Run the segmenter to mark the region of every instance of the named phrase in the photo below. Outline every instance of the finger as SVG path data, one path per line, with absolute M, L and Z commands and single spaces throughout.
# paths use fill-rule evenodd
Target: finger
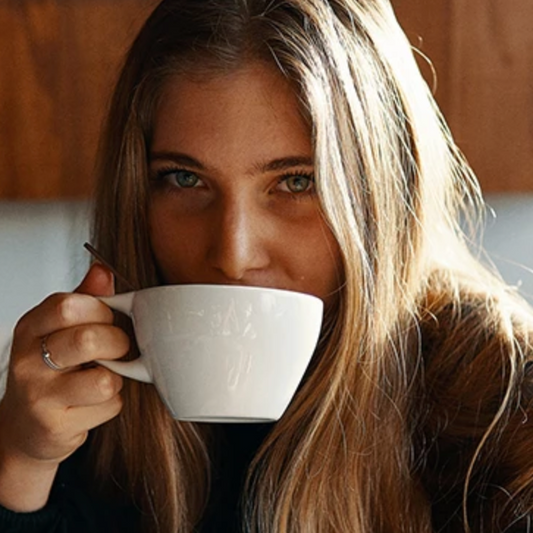
M 119 394 L 123 386 L 123 378 L 107 369 L 100 366 L 81 370 L 60 376 L 51 385 L 52 390 L 52 395 L 49 400 L 52 407 L 71 407 L 95 406 L 100 404 L 104 404 Z
M 46 298 L 42 303 L 25 314 L 18 323 L 15 329 L 15 338 L 26 338 L 29 343 L 55 331 L 72 327 L 77 325 L 93 323 L 104 323 L 111 324 L 113 320 L 113 314 L 110 308 L 92 296 L 73 293 L 57 293 Z
M 127 354 L 130 346 L 130 339 L 122 329 L 108 324 L 93 323 L 64 329 L 51 334 L 46 337 L 46 347 L 54 363 L 64 369 L 74 367 L 99 359 L 117 359 Z
M 93 263 L 81 283 L 75 290 L 74 292 L 96 296 L 110 296 L 114 294 L 114 275 L 105 266 L 100 263 Z
M 92 406 L 87 406 L 73 407 L 68 410 L 66 417 L 66 423 L 68 423 L 71 430 L 80 433 L 93 429 L 107 422 L 117 416 L 120 412 L 123 405 L 123 401 L 121 395 L 117 395 L 106 402 Z

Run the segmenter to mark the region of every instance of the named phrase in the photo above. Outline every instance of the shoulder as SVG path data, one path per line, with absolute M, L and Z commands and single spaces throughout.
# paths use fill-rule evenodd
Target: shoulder
M 426 385 L 437 387 L 437 392 L 462 396 L 471 392 L 477 397 L 485 395 L 506 394 L 511 384 L 517 394 L 530 392 L 528 370 L 533 360 L 533 310 L 512 293 L 503 290 L 495 292 L 475 290 L 468 286 L 459 285 L 453 289 L 445 286 L 426 294 L 419 308 L 420 341 L 425 365 Z
M 423 390 L 425 410 L 419 441 L 424 463 L 423 482 L 432 500 L 437 501 L 435 514 L 443 517 L 455 514 L 462 519 L 465 504 L 474 524 L 488 521 L 496 526 L 489 531 L 522 531 L 509 528 L 510 524 L 520 525 L 533 510 L 533 313 L 511 294 L 479 291 L 459 286 L 457 291 L 444 290 L 428 292 L 420 308 L 420 338 L 423 355 Z

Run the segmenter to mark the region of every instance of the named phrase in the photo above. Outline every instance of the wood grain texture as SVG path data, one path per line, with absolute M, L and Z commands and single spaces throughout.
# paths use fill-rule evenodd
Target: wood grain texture
M 129 44 L 157 0 L 0 0 L 0 199 L 88 198 L 92 190 L 95 155 L 101 124 L 118 67 Z M 436 97 L 458 142 L 477 173 L 485 191 L 533 191 L 533 0 L 392 0 L 399 19 L 412 43 L 431 59 L 437 73 Z M 431 70 L 422 58 L 419 62 L 426 78 L 433 83 Z
M 518 191 L 533 190 L 533 1 L 526 0 L 453 0 L 453 31 L 451 55 L 451 74 L 449 119 L 457 139 L 487 191 Z
M 398 17 L 413 45 L 421 45 L 422 49 L 434 62 L 440 82 L 435 96 L 449 123 L 456 140 L 477 174 L 485 192 L 522 191 L 533 191 L 533 2 L 529 0 L 393 0 Z
M 418 64 L 425 78 L 437 99 L 441 108 L 445 109 L 449 108 L 450 92 L 450 72 L 448 68 L 450 61 L 451 18 L 452 14 L 450 0 L 392 0 L 398 19 L 414 49 Z
M 44 0 L 4 0 L 0 5 L 0 137 L 0 199 L 39 199 L 88 197 L 92 189 L 95 154 L 101 124 L 120 61 L 154 2 L 145 0 L 102 0 L 80 1 Z

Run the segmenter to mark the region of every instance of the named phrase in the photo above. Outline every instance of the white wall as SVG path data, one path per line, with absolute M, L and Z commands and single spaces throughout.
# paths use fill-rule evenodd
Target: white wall
M 87 202 L 54 202 L 40 203 L 0 202 L 0 353 L 10 337 L 13 325 L 22 314 L 37 304 L 48 294 L 58 291 L 71 291 L 82 277 L 89 262 L 88 253 L 81 247 L 88 238 L 88 223 L 90 207 Z
M 506 281 L 511 284 L 517 286 L 524 297 L 533 304 L 533 194 L 523 194 L 519 195 L 487 195 L 486 200 L 488 205 L 494 212 L 493 216 L 487 212 L 487 221 L 482 242 L 494 263 Z
M 82 247 L 88 236 L 89 203 L 79 202 L 16 203 L 0 202 L 0 353 L 10 337 L 12 328 L 18 318 L 51 292 L 72 290 L 82 278 L 89 263 L 89 255 Z M 522 293 L 533 302 L 533 275 L 528 268 L 533 268 L 533 195 L 495 195 L 486 197 L 496 216 L 488 216 L 484 240 L 484 245 L 506 280 L 513 285 L 520 285 Z M 0 374 L 3 365 L 0 360 Z

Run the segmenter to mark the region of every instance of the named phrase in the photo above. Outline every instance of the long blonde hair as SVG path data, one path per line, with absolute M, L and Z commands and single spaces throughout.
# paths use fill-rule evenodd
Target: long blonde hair
M 293 83 L 312 126 L 318 195 L 325 215 L 343 256 L 344 280 L 334 318 L 329 320 L 312 366 L 289 409 L 264 442 L 250 467 L 244 504 L 246 531 L 275 532 L 430 532 L 434 526 L 436 501 L 458 502 L 460 528 L 519 512 L 506 499 L 479 513 L 470 492 L 489 471 L 485 450 L 499 450 L 521 398 L 518 385 L 523 377 L 528 328 L 522 326 L 517 343 L 516 305 L 503 284 L 474 258 L 459 227 L 458 218 L 481 203 L 477 182 L 457 149 L 419 71 L 410 46 L 396 20 L 389 0 L 166 0 L 155 10 L 133 45 L 117 86 L 102 147 L 101 178 L 96 203 L 94 238 L 106 257 L 140 287 L 159 284 L 148 237 L 147 211 L 150 200 L 146 158 L 151 139 L 152 117 L 166 79 L 186 72 L 226 72 L 251 59 L 270 61 Z M 98 471 L 103 478 L 111 468 L 118 483 L 147 513 L 147 531 L 190 532 L 200 518 L 209 490 L 209 428 L 171 420 L 151 388 L 129 382 L 123 412 L 117 420 L 97 430 L 94 435 Z M 457 428 L 448 408 L 456 403 L 472 411 L 453 443 L 469 443 L 458 481 L 441 482 L 447 495 L 440 494 L 439 445 L 445 441 L 450 458 L 457 452 L 447 439 Z M 510 460 L 515 472 L 505 483 L 501 492 L 531 495 L 533 464 Z M 463 385 L 456 392 L 451 383 L 438 397 L 439 376 L 456 376 Z M 481 391 L 475 379 L 466 379 L 473 371 L 496 380 Z

